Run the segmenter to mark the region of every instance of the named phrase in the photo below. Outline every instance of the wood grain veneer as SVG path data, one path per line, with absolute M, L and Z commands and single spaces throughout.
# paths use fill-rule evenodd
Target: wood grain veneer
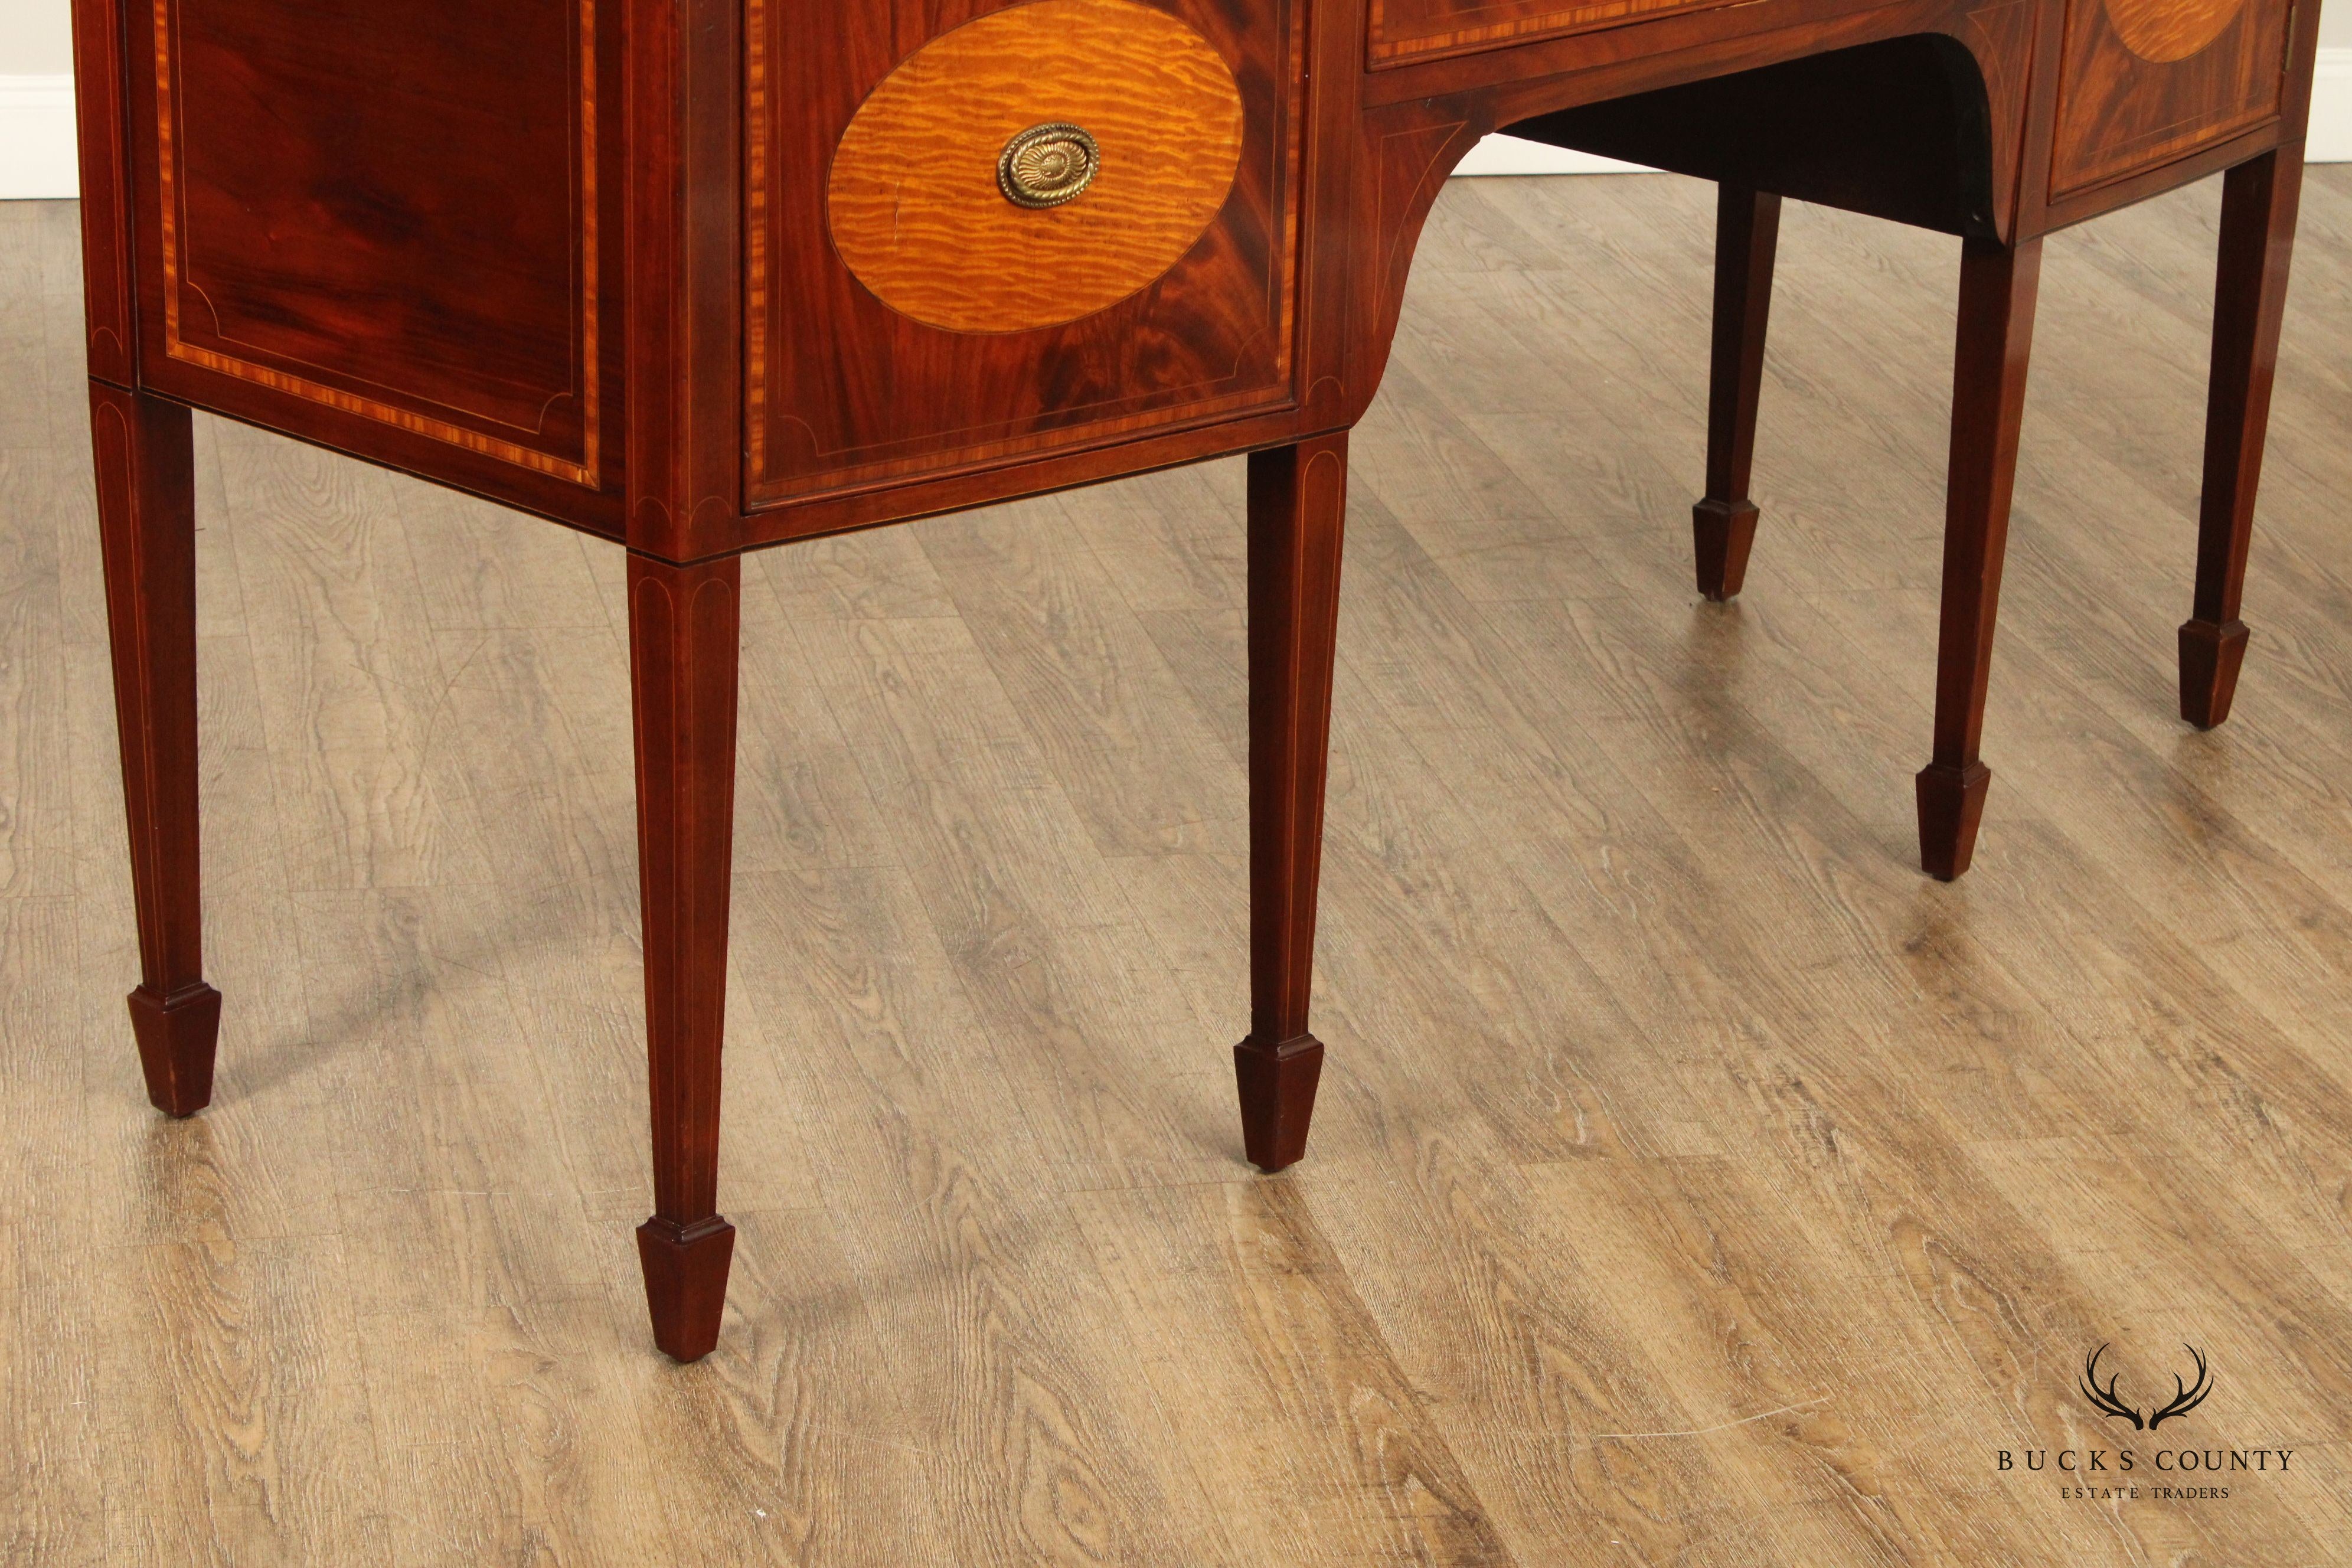
M 789 27 L 761 0 L 747 14 L 744 484 L 750 510 L 1098 443 L 1111 437 L 1292 403 L 1297 199 L 1291 175 L 1300 151 L 1302 9 L 1294 0 L 1185 0 L 1145 8 L 1122 0 L 1038 0 L 1011 7 L 991 0 L 953 0 L 929 26 L 910 31 L 889 0 L 857 0 L 793 14 Z M 845 136 L 870 98 L 935 37 L 949 42 L 963 28 L 1024 39 L 1034 67 L 1115 128 L 1102 178 L 1110 186 L 1051 213 L 1018 212 L 992 192 L 985 200 L 1028 222 L 1003 232 L 1043 236 L 1064 260 L 1073 256 L 1054 236 L 1094 234 L 1159 209 L 1162 196 L 1122 190 L 1118 143 L 1125 137 L 1156 141 L 1160 166 L 1200 138 L 1149 129 L 1148 117 L 1092 93 L 1087 74 L 1123 58 L 1148 91 L 1177 86 L 1139 57 L 1145 43 L 1181 44 L 1195 125 L 1218 97 L 1203 48 L 1229 73 L 1240 103 L 1239 148 L 1228 186 L 1196 237 L 1182 237 L 1225 174 L 1224 122 L 1204 137 L 1212 172 L 1183 174 L 1187 192 L 1137 248 L 1135 233 L 1119 236 L 1118 258 L 1088 266 L 1125 295 L 1076 319 L 1019 331 L 948 330 L 892 308 L 850 268 L 824 215 L 837 187 Z M 1011 133 L 1062 114 L 1039 96 L 1017 115 L 1005 109 L 973 144 L 967 181 L 993 180 L 995 159 Z M 1050 283 L 1005 279 L 984 287 L 1013 314 L 1060 315 Z M 897 267 L 892 283 L 977 326 L 1010 324 L 992 305 L 955 311 L 941 289 Z M 994 228 L 1003 221 L 976 206 L 968 216 Z M 941 60 L 969 58 L 951 41 Z M 989 92 L 1018 90 L 1005 76 Z
M 889 307 L 920 322 L 961 332 L 1012 332 L 1058 324 L 1107 308 L 1160 278 L 1193 246 L 1227 198 L 1243 145 L 1244 107 L 1232 68 L 1199 34 L 1168 13 L 1126 0 L 1037 0 L 970 22 L 928 45 L 884 79 L 849 123 L 833 157 L 825 205 L 835 243 L 850 271 Z M 1010 202 L 998 185 L 998 156 L 1020 132 L 1053 121 L 1078 125 L 1098 144 L 1099 173 L 1076 200 L 1045 210 Z
M 599 484 L 602 434 L 596 0 L 535 0 L 490 11 L 458 0 L 424 0 L 392 9 L 361 0 L 152 0 L 160 355 L 580 485 Z
M 2204 49 L 2247 8 L 2248 0 L 2103 0 L 2107 17 L 2126 47 L 2144 59 L 2163 64 L 2184 59 Z
M 2162 164 L 2279 116 L 2284 104 L 2292 0 L 2068 0 L 2051 176 L 2053 199 Z
M 1374 67 L 1633 23 L 1673 13 L 1724 6 L 1738 0 L 1370 0 L 1369 55 Z

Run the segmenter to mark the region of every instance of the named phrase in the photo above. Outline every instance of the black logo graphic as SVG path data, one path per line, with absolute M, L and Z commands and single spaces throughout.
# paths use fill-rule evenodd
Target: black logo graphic
M 2268 1485 L 2268 1476 L 2289 1477 L 2296 1450 L 2282 1447 L 2130 1447 L 1999 1448 L 1991 1455 L 1996 1472 L 2045 1477 L 2056 1483 L 2059 1499 L 2095 1504 L 2148 1499 L 2166 1504 L 2229 1500 L 2246 1484 Z M 2085 1358 L 2078 1373 L 2077 1392 L 2102 1416 L 2125 1420 L 2135 1432 L 2153 1434 L 2166 1422 L 2199 1408 L 2211 1394 L 2215 1383 L 2203 1351 L 2193 1345 L 2182 1345 L 2194 1365 L 2194 1383 L 2186 1382 L 2176 1371 L 2171 1399 L 2148 1410 L 2125 1399 L 2116 1373 L 2101 1377 L 2102 1360 L 2112 1346 L 2104 1342 Z
M 2105 1415 L 2129 1420 L 2134 1429 L 2154 1431 L 2163 1421 L 2190 1412 L 2211 1393 L 2212 1380 L 2204 1355 L 2195 1347 L 2183 1344 L 2195 1363 L 2197 1376 L 2193 1384 L 2184 1384 L 2176 1372 L 2176 1394 L 2169 1403 L 2150 1412 L 2144 1420 L 2137 1407 L 2124 1402 L 2117 1391 L 2118 1374 L 2111 1373 L 2104 1387 L 2097 1382 L 2097 1365 L 2108 1344 L 2103 1344 L 2087 1357 L 2078 1388 L 2086 1399 Z

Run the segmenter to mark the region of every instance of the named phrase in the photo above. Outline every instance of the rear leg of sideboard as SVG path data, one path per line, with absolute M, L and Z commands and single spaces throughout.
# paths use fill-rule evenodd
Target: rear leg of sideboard
M 1344 432 L 1256 454 L 1250 460 L 1248 486 L 1252 1027 L 1234 1051 L 1247 1158 L 1267 1173 L 1284 1169 L 1303 1156 L 1325 1049 L 1308 1029 L 1347 475 L 1348 440 Z
M 1759 519 L 1749 490 L 1782 198 L 1727 181 L 1719 186 L 1706 495 L 1693 510 L 1698 590 L 1710 601 L 1726 602 L 1740 594 Z
M 1916 780 L 1923 868 L 1938 879 L 1952 880 L 1969 868 L 1991 777 L 1979 754 L 1991 652 L 2018 455 L 2041 261 L 2039 237 L 2009 246 L 1990 240 L 1965 241 L 1958 319 L 1933 758 Z
M 682 567 L 632 551 L 628 582 L 656 1212 L 636 1232 L 655 1339 L 661 1349 L 682 1363 L 698 1360 L 715 1347 L 719 1334 L 735 1232 L 716 1208 L 740 651 L 740 557 L 730 556 Z
M 128 1002 L 151 1101 L 171 1116 L 191 1116 L 211 1099 L 221 996 L 202 976 L 197 736 L 194 481 L 191 414 L 184 406 L 94 380 L 90 384 L 93 449 L 142 975 Z
M 2179 628 L 2182 717 L 2204 730 L 2223 723 L 2230 712 L 2250 633 L 2240 615 L 2296 224 L 2302 173 L 2302 146 L 2294 143 L 2230 170 L 2225 183 L 2196 588 L 2192 617 Z

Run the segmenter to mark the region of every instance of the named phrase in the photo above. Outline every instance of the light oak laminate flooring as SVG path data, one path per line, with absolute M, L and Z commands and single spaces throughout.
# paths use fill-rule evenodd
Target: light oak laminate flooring
M 1915 869 L 1910 776 L 1927 752 L 1956 244 L 1811 207 L 1790 212 L 1759 452 L 1763 529 L 1744 600 L 1710 607 L 1691 590 L 1687 513 L 1699 473 L 1712 195 L 1668 177 L 1456 183 L 1432 219 L 1388 383 L 1356 440 L 1317 1003 L 1329 1059 L 1310 1158 L 1270 1181 L 1242 1164 L 1228 1048 L 1246 1021 L 1243 476 L 1233 462 L 758 556 L 750 562 L 722 1205 L 741 1230 L 721 1348 L 683 1370 L 650 1349 L 629 1230 L 648 1206 L 625 618 L 617 549 L 223 421 L 199 417 L 201 665 L 210 973 L 227 998 L 215 1107 L 183 1124 L 146 1109 L 121 997 L 136 974 L 88 458 L 73 208 L 0 205 L 0 1553 L 11 1564 L 1492 1565 L 2322 1564 L 2352 1560 L 2352 170 L 2313 172 L 2246 614 L 2256 633 L 2235 718 L 2203 736 L 2174 718 L 2174 631 L 2189 603 L 2218 186 L 2177 195 L 2052 241 L 1986 752 L 1997 776 L 1974 874 L 1943 888 Z M 2151 1405 L 2198 1345 L 2216 1383 L 2195 1413 L 2136 1434 L 2074 1392 L 2083 1357 L 2104 1342 L 2126 1396 Z M 2157 1448 L 2270 1455 L 2216 1499 L 2160 1496 Z M 2140 1495 L 2074 1497 L 2024 1456 L 2096 1447 Z

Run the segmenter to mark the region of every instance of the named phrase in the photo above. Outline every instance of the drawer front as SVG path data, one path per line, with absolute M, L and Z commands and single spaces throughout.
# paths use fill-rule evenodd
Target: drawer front
M 1597 30 L 1681 12 L 1719 8 L 1739 0 L 1370 0 L 1369 56 L 1374 68 L 1542 37 Z
M 1042 0 L 917 6 L 892 0 L 858 0 L 806 7 L 749 0 L 745 287 L 747 491 L 754 506 L 1023 457 L 1133 430 L 1289 401 L 1300 32 L 1294 0 Z
M 2282 107 L 2293 0 L 2068 0 L 2052 183 L 2053 199 L 2162 164 L 2249 130 L 2278 115 Z
M 494 7 L 459 0 L 137 0 L 128 8 L 139 73 L 139 184 L 145 375 L 154 386 L 415 465 L 468 463 L 467 482 L 545 507 L 544 481 L 594 489 L 605 479 L 616 382 L 611 320 L 615 136 L 597 121 L 599 101 L 617 101 L 618 17 L 607 0 L 520 0 Z

